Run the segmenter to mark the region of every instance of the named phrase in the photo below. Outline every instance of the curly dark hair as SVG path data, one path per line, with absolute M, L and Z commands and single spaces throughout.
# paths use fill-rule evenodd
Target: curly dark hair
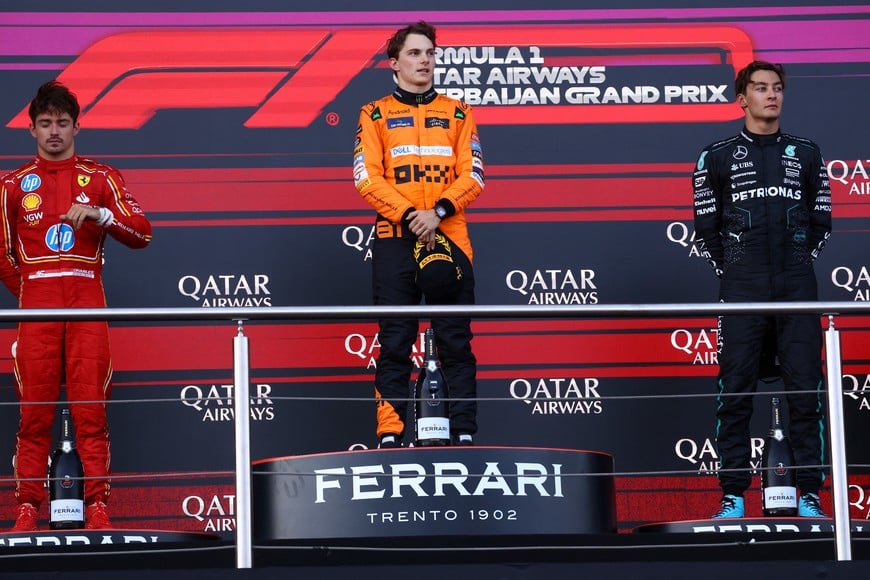
M 45 113 L 53 113 L 57 114 L 68 113 L 72 119 L 73 123 L 77 123 L 78 117 L 80 113 L 80 107 L 76 95 L 60 82 L 54 80 L 46 83 L 39 87 L 36 95 L 29 105 L 29 115 L 31 122 L 35 123 L 36 117 Z

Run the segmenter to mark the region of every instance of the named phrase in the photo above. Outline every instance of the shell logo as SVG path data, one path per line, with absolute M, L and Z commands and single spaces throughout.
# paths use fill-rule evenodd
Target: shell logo
M 22 206 L 25 210 L 29 211 L 37 209 L 41 206 L 42 201 L 41 197 L 37 194 L 33 193 L 29 193 L 22 198 Z

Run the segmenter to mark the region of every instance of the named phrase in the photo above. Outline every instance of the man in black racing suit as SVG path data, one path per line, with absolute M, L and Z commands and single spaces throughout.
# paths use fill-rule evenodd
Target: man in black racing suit
M 756 60 L 738 73 L 735 83 L 736 100 L 745 111 L 745 128 L 736 136 L 710 145 L 700 153 L 693 176 L 695 229 L 698 247 L 721 279 L 720 300 L 724 302 L 806 301 L 817 300 L 817 286 L 813 264 L 831 232 L 831 193 L 825 165 L 816 143 L 780 132 L 779 122 L 784 86 L 783 67 Z M 765 316 L 754 315 L 727 315 L 719 318 L 719 363 L 716 436 L 722 470 L 718 473 L 723 495 L 719 511 L 712 517 L 743 517 L 743 493 L 750 485 L 750 425 L 765 330 L 773 317 L 778 356 L 790 414 L 790 434 L 797 466 L 809 466 L 796 471 L 796 481 L 800 491 L 799 516 L 826 517 L 819 505 L 818 492 L 824 480 L 824 414 L 822 401 L 821 332 L 819 317 L 813 314 Z M 744 392 L 748 396 L 729 396 Z

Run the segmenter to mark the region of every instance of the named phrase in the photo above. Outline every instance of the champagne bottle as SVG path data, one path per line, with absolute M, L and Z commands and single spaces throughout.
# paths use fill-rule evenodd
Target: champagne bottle
M 794 462 L 793 452 L 789 441 L 784 432 L 781 416 L 780 398 L 774 397 L 771 402 L 771 427 L 765 442 L 762 459 L 762 506 L 764 515 L 776 517 L 793 516 L 797 515 L 797 496 L 795 483 Z
M 416 402 L 416 424 L 417 446 L 444 446 L 450 444 L 450 430 L 448 404 L 443 398 L 447 392 L 447 385 L 438 360 L 435 347 L 434 330 L 429 327 L 424 335 L 425 351 L 423 365 L 416 384 L 415 394 Z
M 72 422 L 69 408 L 62 410 L 60 439 L 51 457 L 51 465 L 49 471 L 50 503 L 50 517 L 49 524 L 51 529 L 78 529 L 84 527 L 84 475 L 82 463 L 76 448 L 72 433 Z

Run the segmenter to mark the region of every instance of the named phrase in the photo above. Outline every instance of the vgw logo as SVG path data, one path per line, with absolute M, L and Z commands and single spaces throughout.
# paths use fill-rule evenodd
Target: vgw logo
M 599 300 L 597 285 L 594 281 L 595 271 L 591 269 L 577 269 L 563 268 L 561 269 L 540 269 L 529 272 L 522 270 L 512 270 L 507 273 L 505 280 L 507 288 L 518 293 L 526 299 L 528 304 L 545 305 L 572 304 L 570 305 L 597 304 Z
M 536 415 L 562 415 L 599 414 L 603 412 L 603 404 L 598 390 L 600 385 L 599 378 L 578 378 L 564 378 L 514 379 L 509 386 L 510 396 L 531 406 L 531 414 Z
M 208 387 L 202 387 L 195 385 L 187 385 L 181 389 L 180 400 L 182 404 L 195 410 L 201 414 L 203 422 L 232 422 L 234 418 L 234 385 L 212 385 Z M 257 384 L 250 398 L 250 418 L 254 421 L 271 421 L 275 419 L 274 403 L 270 398 L 272 387 L 268 384 Z
M 345 352 L 366 361 L 366 369 L 377 368 L 377 357 L 380 351 L 380 345 L 377 332 L 372 336 L 367 336 L 361 333 L 353 333 L 346 336 L 344 343 Z M 418 341 L 412 345 L 411 360 L 416 368 L 421 368 L 423 364 L 423 359 L 425 352 L 425 334 L 420 332 Z
M 716 450 L 715 442 L 708 438 L 699 442 L 691 438 L 682 438 L 677 441 L 674 446 L 675 455 L 680 459 L 687 461 L 695 467 L 699 475 L 714 475 L 721 467 L 721 461 Z M 752 437 L 750 441 L 751 451 L 750 467 L 754 475 L 761 466 L 764 443 L 764 439 Z
M 857 269 L 846 266 L 840 266 L 833 269 L 831 273 L 831 281 L 835 286 L 844 290 L 852 296 L 853 301 L 870 301 L 870 271 L 868 271 L 868 266 L 864 265 Z
M 182 502 L 182 510 L 185 516 L 193 518 L 198 522 L 204 523 L 203 532 L 231 532 L 235 530 L 235 495 L 228 494 L 206 497 L 196 495 L 186 496 Z

